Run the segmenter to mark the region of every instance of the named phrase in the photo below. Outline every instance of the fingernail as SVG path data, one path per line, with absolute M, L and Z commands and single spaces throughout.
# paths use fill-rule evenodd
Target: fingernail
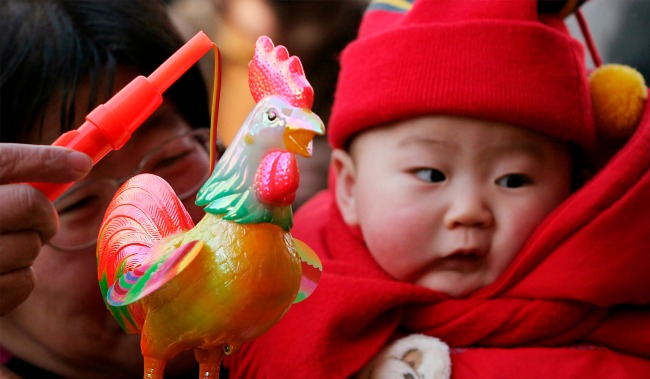
M 92 161 L 88 155 L 78 152 L 74 151 L 69 154 L 69 163 L 70 167 L 77 171 L 81 172 L 86 173 L 90 171 L 92 167 Z

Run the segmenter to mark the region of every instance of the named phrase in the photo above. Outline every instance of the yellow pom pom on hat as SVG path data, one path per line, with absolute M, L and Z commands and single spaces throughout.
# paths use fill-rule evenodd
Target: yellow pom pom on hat
M 576 11 L 576 17 L 586 43 L 596 67 L 589 75 L 588 79 L 593 111 L 597 142 L 597 148 L 615 149 L 623 143 L 632 135 L 642 116 L 648 93 L 643 76 L 638 71 L 631 67 L 619 64 L 603 64 L 593 41 L 585 19 L 580 11 Z
M 643 76 L 636 70 L 628 66 L 617 64 L 608 64 L 599 67 L 590 74 L 589 79 L 594 115 L 595 124 L 599 140 L 610 140 L 614 142 L 622 141 L 630 136 L 640 120 L 648 93 Z

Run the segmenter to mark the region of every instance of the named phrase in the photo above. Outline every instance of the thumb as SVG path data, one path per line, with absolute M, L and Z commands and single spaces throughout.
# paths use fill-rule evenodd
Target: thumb
M 0 184 L 23 182 L 43 182 L 64 183 L 77 180 L 86 175 L 92 169 L 92 161 L 89 156 L 80 152 L 67 148 L 52 146 L 5 143 L 0 143 Z

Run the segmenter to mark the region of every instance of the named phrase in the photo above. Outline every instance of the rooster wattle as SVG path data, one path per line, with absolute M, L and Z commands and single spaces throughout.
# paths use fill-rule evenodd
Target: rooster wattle
M 278 322 L 292 304 L 308 297 L 316 287 L 322 267 L 316 254 L 305 244 L 291 237 L 292 204 L 299 181 L 298 167 L 295 154 L 310 157 L 312 137 L 325 133 L 323 122 L 311 110 L 313 91 L 305 76 L 299 58 L 290 55 L 283 46 L 275 47 L 269 37 L 258 38 L 254 55 L 249 65 L 249 86 L 257 103 L 197 196 L 197 204 L 204 207 L 206 214 L 196 226 L 168 184 L 156 175 L 143 174 L 130 179 L 117 192 L 106 213 L 100 232 L 97 251 L 98 278 L 107 306 L 126 332 L 141 334 L 141 348 L 145 361 L 144 378 L 161 378 L 167 361 L 183 350 L 193 349 L 200 366 L 200 378 L 217 378 L 222 357 L 237 350 L 241 344 L 256 338 Z

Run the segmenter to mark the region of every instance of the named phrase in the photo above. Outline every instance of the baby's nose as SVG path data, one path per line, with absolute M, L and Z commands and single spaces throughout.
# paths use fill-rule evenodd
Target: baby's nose
M 444 223 L 447 228 L 464 227 L 473 227 L 482 228 L 491 226 L 493 222 L 493 215 L 486 201 L 479 191 L 475 190 L 468 189 L 460 191 L 456 191 L 449 202 L 448 207 L 445 214 Z

